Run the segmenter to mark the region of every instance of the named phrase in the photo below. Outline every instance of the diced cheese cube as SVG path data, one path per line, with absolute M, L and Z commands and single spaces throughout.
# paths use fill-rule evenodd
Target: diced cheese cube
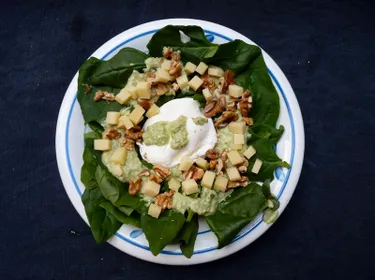
M 188 195 L 199 192 L 199 188 L 195 180 L 191 179 L 187 180 L 182 182 L 182 189 L 185 194 Z
M 133 126 L 134 128 L 134 125 L 128 116 L 121 116 L 119 120 L 119 122 L 118 126 L 121 127 L 125 127 L 127 130 L 132 128 Z
M 181 76 L 177 78 L 176 79 L 177 84 L 178 84 L 180 89 L 182 89 L 188 86 L 188 82 L 189 82 L 187 77 L 188 76 L 184 75 L 182 76 Z
M 202 92 L 204 97 L 205 97 L 206 101 L 210 102 L 211 100 L 212 102 L 213 97 L 208 88 L 204 88 Z
M 185 66 L 185 71 L 187 74 L 188 75 L 189 75 L 195 72 L 196 68 L 197 68 L 196 65 L 190 62 L 187 62 Z
M 188 83 L 189 86 L 195 91 L 197 91 L 199 87 L 203 84 L 203 82 L 198 76 L 194 76 Z
M 161 65 L 161 68 L 165 70 L 169 71 L 171 67 L 171 61 L 169 60 L 164 60 Z
M 158 106 L 156 104 L 152 104 L 148 111 L 147 111 L 145 116 L 148 118 L 152 118 L 151 117 L 158 114 L 160 110 Z
M 123 104 L 129 101 L 132 97 L 132 96 L 126 89 L 122 89 L 116 96 L 115 99 L 118 103 Z
M 126 151 L 125 147 L 120 147 L 115 150 L 110 159 L 110 161 L 114 163 L 115 164 L 124 165 L 126 161 L 127 155 L 127 149 Z
M 219 67 L 209 67 L 208 70 L 208 75 L 216 77 L 223 77 L 224 75 L 224 71 Z
M 182 171 L 188 171 L 193 164 L 194 162 L 194 160 L 188 157 L 183 157 L 179 166 L 179 170 Z
M 239 86 L 235 85 L 229 85 L 228 90 L 230 96 L 237 98 L 242 96 L 243 92 L 243 88 Z
M 238 152 L 239 151 L 231 151 L 227 153 L 228 157 L 228 158 L 233 165 L 237 165 L 243 163 L 244 160 L 243 159 L 241 156 Z
M 161 83 L 157 85 L 156 90 L 156 94 L 159 96 L 166 94 L 169 90 L 167 86 L 163 84 L 162 85 Z
M 137 88 L 135 86 L 129 85 L 127 87 L 126 85 L 126 90 L 131 94 L 133 99 L 137 99 L 138 97 Z
M 168 184 L 169 188 L 177 192 L 178 192 L 179 189 L 181 185 L 181 183 L 177 178 L 173 177 L 168 181 Z
M 210 171 L 206 171 L 202 179 L 201 184 L 202 186 L 206 188 L 211 189 L 215 179 L 216 175 L 214 172 Z
M 106 123 L 112 125 L 117 125 L 119 121 L 120 115 L 120 113 L 118 112 L 107 112 Z
M 242 134 L 240 134 L 234 133 L 233 138 L 233 143 L 236 144 L 243 144 L 245 143 L 244 139 L 244 135 Z
M 145 184 L 142 188 L 141 192 L 145 195 L 149 197 L 154 197 L 159 194 L 160 188 L 160 184 L 157 183 L 153 181 L 149 181 L 145 183 Z
M 136 125 L 139 123 L 140 123 L 143 118 L 143 113 L 144 115 L 145 111 L 141 106 L 137 105 L 129 115 L 129 118 L 135 126 Z
M 207 169 L 209 164 L 206 160 L 202 158 L 198 158 L 196 161 L 197 166 L 205 170 Z
M 94 150 L 98 150 L 103 151 L 111 150 L 112 146 L 112 144 L 111 140 L 107 139 L 95 139 L 94 142 Z
M 150 205 L 148 211 L 148 215 L 149 215 L 157 219 L 160 215 L 162 211 L 162 208 L 159 206 L 153 203 L 151 204 Z
M 248 149 L 242 154 L 248 159 L 250 159 L 254 154 L 255 156 L 256 150 L 252 147 L 254 146 L 249 146 Z
M 227 168 L 226 171 L 228 176 L 231 181 L 237 181 L 241 179 L 241 176 L 237 168 L 235 167 L 229 167 L 231 168 Z
M 229 131 L 233 133 L 244 134 L 246 130 L 246 126 L 245 122 L 230 122 L 228 126 Z
M 225 192 L 226 190 L 227 185 L 229 180 L 228 179 L 227 177 L 218 175 L 216 179 L 214 185 L 214 189 L 216 189 L 220 191 Z
M 196 69 L 194 70 L 201 75 L 203 75 L 207 69 L 208 67 L 208 65 L 203 62 L 200 62 Z
M 138 97 L 144 99 L 150 99 L 151 95 L 151 85 L 147 82 L 138 82 L 136 89 L 137 91 Z
M 237 150 L 235 151 L 240 150 L 243 148 L 243 144 L 232 144 L 231 147 L 232 150 Z
M 258 174 L 261 168 L 263 162 L 259 159 L 256 159 L 252 168 L 251 172 L 257 174 Z
M 155 76 L 155 80 L 158 82 L 166 83 L 170 81 L 171 79 L 171 77 L 168 71 L 164 69 L 160 68 L 156 71 Z

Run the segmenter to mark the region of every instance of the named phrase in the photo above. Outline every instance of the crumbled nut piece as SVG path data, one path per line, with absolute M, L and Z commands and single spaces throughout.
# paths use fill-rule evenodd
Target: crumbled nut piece
M 203 81 L 202 88 L 208 88 L 212 94 L 214 90 L 217 87 L 214 81 L 208 74 L 208 72 L 205 73 L 205 74 L 201 76 L 201 78 Z
M 215 160 L 219 158 L 220 156 L 220 151 L 217 149 L 210 149 L 206 151 L 206 157 L 212 160 Z
M 120 146 L 125 147 L 126 150 L 131 151 L 134 149 L 134 145 L 135 141 L 130 139 L 126 139 L 120 143 Z
M 114 101 L 115 99 L 115 95 L 112 93 L 111 93 L 104 91 L 104 96 L 101 98 L 104 100 L 110 101 Z
M 102 137 L 105 139 L 110 139 L 110 140 L 114 139 L 118 139 L 122 137 L 121 133 L 114 128 L 109 128 L 107 129 L 102 133 Z
M 142 182 L 141 178 L 138 178 L 134 181 L 130 180 L 129 183 L 129 188 L 128 190 L 130 195 L 135 195 L 140 191 Z
M 180 56 L 180 52 L 178 51 L 176 52 L 172 52 L 170 56 L 171 60 L 174 61 L 179 61 L 181 57 Z
M 139 177 L 146 176 L 150 176 L 151 172 L 150 174 L 150 170 L 146 169 L 142 170 L 137 176 Z
M 218 162 L 216 166 L 216 173 L 219 175 L 223 175 L 224 162 L 223 161 L 220 157 L 217 161 Z
M 235 112 L 237 108 L 236 107 L 236 103 L 237 102 L 233 101 L 227 105 L 227 111 L 231 111 Z
M 226 160 L 227 162 L 228 156 L 226 150 L 225 152 L 224 150 L 221 154 L 221 158 L 225 164 Z
M 91 88 L 88 84 L 84 84 L 85 88 L 85 92 L 84 93 L 85 95 L 89 93 L 91 90 Z
M 138 141 L 142 140 L 143 132 L 139 126 L 136 126 L 130 129 L 125 131 L 126 138 L 130 139 L 134 141 Z
M 153 181 L 159 184 L 164 180 L 157 174 L 150 174 L 150 178 L 149 176 L 150 181 Z
M 253 118 L 249 117 L 243 117 L 243 121 L 249 126 L 252 126 L 253 124 Z
M 163 47 L 163 57 L 165 58 L 169 58 L 169 56 L 173 53 L 173 49 L 168 47 Z
M 225 110 L 226 106 L 226 99 L 225 95 L 221 95 L 219 98 L 219 99 L 208 102 L 203 110 L 205 117 L 210 118 Z
M 192 179 L 195 180 L 199 180 L 203 178 L 204 174 L 204 170 L 195 166 L 192 166 L 189 170 L 184 172 L 183 175 L 182 174 L 184 180 Z
M 227 126 L 230 122 L 235 121 L 238 119 L 238 116 L 236 112 L 230 111 L 225 111 L 215 122 L 215 127 L 223 128 L 223 127 Z
M 172 88 L 176 93 L 179 89 L 179 85 L 177 83 L 173 83 L 172 86 Z
M 158 83 L 155 90 L 156 90 L 156 94 L 159 96 L 165 94 L 168 90 L 167 86 L 166 85 L 162 83 Z
M 144 109 L 147 111 L 148 110 L 149 110 L 152 104 L 153 103 L 148 100 L 138 100 L 138 104 Z
M 162 210 L 169 209 L 171 209 L 173 204 L 173 196 L 175 192 L 174 190 L 170 190 L 169 192 L 165 192 L 161 194 L 158 194 L 155 199 L 155 204 L 156 204 L 162 208 Z
M 169 73 L 171 76 L 173 80 L 173 78 L 175 79 L 179 76 L 180 76 L 181 71 L 182 69 L 182 65 L 181 61 L 172 60 L 171 64 L 171 68 L 170 68 Z
M 95 102 L 97 102 L 101 100 L 104 96 L 104 92 L 102 90 L 98 90 L 95 94 L 94 99 Z
M 217 167 L 218 161 L 216 160 L 210 160 L 208 167 L 208 169 L 215 169 L 216 165 Z
M 226 90 L 227 89 L 229 85 L 231 85 L 235 83 L 235 78 L 234 80 L 235 75 L 234 75 L 233 71 L 229 70 L 226 70 L 224 73 L 224 78 L 225 82 L 223 86 L 223 90 Z
M 237 181 L 231 181 L 228 183 L 228 187 L 229 189 L 231 188 L 235 188 L 239 186 L 246 187 L 248 185 L 249 181 L 248 177 L 244 176 L 241 176 L 241 179 Z
M 146 81 L 152 85 L 156 84 L 156 75 L 153 73 L 146 73 Z
M 251 94 L 252 93 L 248 90 L 246 90 L 242 97 L 240 102 L 238 103 L 238 107 L 242 116 L 245 117 L 247 117 L 250 111 L 251 103 L 250 103 L 248 98 Z
M 153 166 L 153 169 L 156 173 L 158 175 L 163 179 L 167 178 L 171 173 L 170 169 L 167 168 L 162 166 L 163 165 L 157 164 Z

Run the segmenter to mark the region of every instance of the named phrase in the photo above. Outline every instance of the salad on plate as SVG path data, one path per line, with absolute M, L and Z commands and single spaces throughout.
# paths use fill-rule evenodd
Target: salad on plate
M 244 227 L 261 213 L 266 224 L 274 222 L 278 215 L 279 202 L 270 190 L 270 182 L 274 176 L 274 170 L 279 167 L 289 168 L 289 164 L 278 157 L 274 148 L 284 131 L 283 126 L 276 127 L 280 109 L 278 94 L 269 76 L 260 48 L 238 40 L 219 45 L 211 43 L 206 37 L 203 30 L 197 26 L 175 26 L 169 25 L 156 32 L 147 45 L 148 54 L 132 48 L 123 48 L 113 57 L 106 61 L 91 57 L 80 67 L 78 81 L 78 99 L 85 122 L 92 129 L 84 135 L 85 143 L 81 180 L 85 187 L 82 200 L 94 238 L 98 244 L 104 243 L 124 224 L 141 228 L 147 238 L 151 252 L 156 256 L 169 244 L 180 244 L 181 251 L 188 259 L 192 256 L 199 225 L 198 220 L 203 218 L 218 238 L 218 249 L 228 245 Z

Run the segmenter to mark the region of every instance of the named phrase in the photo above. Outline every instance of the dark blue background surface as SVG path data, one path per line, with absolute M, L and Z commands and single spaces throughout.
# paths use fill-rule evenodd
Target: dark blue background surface
M 228 1 L 224 4 L 218 1 L 91 1 L 77 1 L 10 1 L 0 9 L 0 118 L 1 122 L 0 179 L 0 279 L 206 279 L 210 278 L 225 279 L 375 279 L 374 238 L 375 234 L 374 181 L 375 100 L 374 49 L 375 22 L 373 1 Z M 56 165 L 54 142 L 55 127 L 59 108 L 67 86 L 82 62 L 101 45 L 116 34 L 146 21 L 172 17 L 189 17 L 210 20 L 234 29 L 255 41 L 273 57 L 291 82 L 301 106 L 306 132 L 306 154 L 301 178 L 293 198 L 284 213 L 272 229 L 250 246 L 227 258 L 208 264 L 190 267 L 169 267 L 148 263 L 131 257 L 108 245 L 96 246 L 88 227 L 73 208 L 63 188 Z

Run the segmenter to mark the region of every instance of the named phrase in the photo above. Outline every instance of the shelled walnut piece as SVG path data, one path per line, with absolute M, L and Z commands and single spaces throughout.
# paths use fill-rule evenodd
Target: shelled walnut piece
M 183 172 L 183 176 L 182 174 L 183 180 L 193 179 L 194 180 L 201 180 L 204 175 L 204 170 L 195 166 L 193 166 L 187 171 Z
M 129 188 L 128 190 L 129 194 L 134 196 L 135 195 L 140 191 L 142 185 L 142 181 L 141 178 L 138 177 L 136 180 L 130 180 L 129 183 Z
M 249 180 L 247 176 L 241 176 L 241 179 L 237 181 L 229 181 L 228 186 L 226 186 L 230 189 L 231 188 L 235 188 L 239 186 L 246 187 L 248 185 L 249 181 Z
M 173 197 L 175 192 L 174 190 L 170 190 L 170 191 L 162 193 L 163 194 L 158 194 L 155 199 L 155 204 L 161 207 L 163 211 L 164 210 L 167 209 L 171 209 L 173 204 Z
M 220 97 L 219 98 L 206 103 L 206 105 L 204 109 L 203 110 L 204 115 L 208 118 L 211 118 L 215 116 L 219 113 L 224 111 L 226 108 L 226 99 L 225 95 L 220 95 Z
M 126 148 L 126 150 L 131 151 L 135 148 L 134 147 L 135 141 L 130 139 L 126 139 L 124 140 L 120 143 L 120 147 L 121 146 Z
M 153 166 L 153 171 L 156 173 L 150 174 L 150 180 L 160 184 L 163 180 L 167 178 L 171 173 L 170 169 L 167 168 L 160 165 L 161 164 L 157 164 Z
M 112 93 L 110 93 L 106 91 L 99 90 L 95 93 L 94 100 L 96 102 L 97 102 L 101 100 L 114 101 L 115 99 L 115 95 Z
M 243 94 L 241 99 L 238 104 L 238 107 L 242 116 L 245 117 L 247 117 L 250 111 L 251 105 L 252 104 L 251 93 L 249 90 L 246 90 Z
M 103 139 L 108 139 L 112 140 L 113 139 L 118 139 L 122 137 L 121 133 L 114 128 L 107 128 L 102 134 Z
M 126 138 L 134 141 L 138 141 L 142 140 L 143 132 L 141 127 L 140 126 L 136 126 L 128 130 L 126 130 L 125 134 Z

